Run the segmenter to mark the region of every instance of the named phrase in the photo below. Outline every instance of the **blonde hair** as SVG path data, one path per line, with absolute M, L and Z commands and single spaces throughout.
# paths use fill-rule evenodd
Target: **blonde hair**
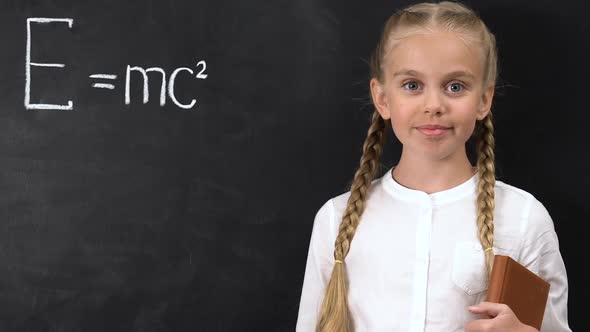
M 376 174 L 389 121 L 384 121 L 377 111 L 374 111 L 369 129 L 363 147 L 363 153 L 352 183 L 346 209 L 344 212 L 335 243 L 334 258 L 339 262 L 335 262 L 331 276 L 325 292 L 315 332 L 352 332 L 354 324 L 349 311 L 347 298 L 348 286 L 344 262 L 364 210 L 371 183 Z M 387 52 L 397 40 L 422 30 L 439 30 L 458 33 L 467 41 L 480 44 L 483 54 L 484 68 L 483 87 L 495 86 L 497 74 L 497 52 L 495 38 L 480 18 L 474 11 L 459 3 L 445 1 L 438 3 L 420 3 L 399 11 L 392 15 L 385 24 L 381 38 L 370 60 L 371 76 L 384 83 L 383 66 Z M 477 140 L 477 161 L 478 175 L 477 198 L 477 217 L 478 235 L 485 256 L 487 277 L 491 272 L 494 254 L 492 250 L 484 250 L 493 247 L 495 194 L 494 137 L 491 111 L 483 120 L 477 122 L 474 134 Z

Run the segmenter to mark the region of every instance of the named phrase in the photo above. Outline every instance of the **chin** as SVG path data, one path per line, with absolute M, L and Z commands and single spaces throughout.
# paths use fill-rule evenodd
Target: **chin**
M 428 147 L 422 147 L 420 152 L 423 159 L 429 160 L 434 162 L 438 162 L 452 159 L 453 156 L 460 152 L 459 149 L 454 149 L 447 147 L 438 146 L 436 147 L 430 146 Z

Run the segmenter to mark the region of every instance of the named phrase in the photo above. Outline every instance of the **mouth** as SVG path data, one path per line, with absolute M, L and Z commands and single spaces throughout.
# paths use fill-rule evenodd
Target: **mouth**
M 420 126 L 416 127 L 417 130 L 423 134 L 429 137 L 439 137 L 444 135 L 448 133 L 452 128 L 453 127 L 449 127 L 438 125 L 422 125 L 424 126 Z

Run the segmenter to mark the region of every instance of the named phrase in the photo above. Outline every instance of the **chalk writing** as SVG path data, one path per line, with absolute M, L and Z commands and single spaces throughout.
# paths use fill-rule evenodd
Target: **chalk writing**
M 105 74 L 94 74 L 89 76 L 91 78 L 100 79 L 115 80 L 117 77 L 117 75 Z M 116 85 L 105 83 L 96 83 L 92 85 L 93 88 L 114 89 Z
M 128 106 L 131 102 L 130 90 L 131 92 L 131 76 L 133 72 L 140 73 L 143 80 L 143 96 L 142 100 L 144 105 L 149 102 L 149 77 L 148 73 L 155 72 L 160 74 L 160 95 L 159 102 L 160 106 L 166 106 L 167 95 L 177 107 L 184 109 L 192 109 L 196 104 L 196 99 L 192 99 L 188 104 L 181 103 L 178 99 L 175 93 L 175 84 L 177 77 L 181 72 L 188 72 L 192 77 L 195 73 L 191 68 L 185 67 L 181 67 L 177 68 L 173 71 L 168 79 L 165 71 L 159 67 L 152 67 L 145 69 L 143 67 L 127 65 L 125 73 L 125 86 L 124 103 Z M 24 103 L 27 110 L 43 109 L 44 110 L 74 110 L 74 104 L 70 99 L 66 105 L 52 104 L 39 104 L 31 103 L 31 67 L 40 67 L 65 68 L 66 64 L 52 63 L 32 62 L 31 59 L 31 23 L 67 23 L 70 29 L 73 24 L 73 19 L 69 18 L 27 18 L 27 27 L 26 62 L 25 102 Z M 106 74 L 101 73 L 88 75 L 91 80 L 107 80 L 111 83 L 97 82 L 91 84 L 91 88 L 114 90 L 116 87 L 114 83 L 118 76 L 113 74 Z M 194 77 L 198 79 L 205 79 L 209 76 L 206 73 L 207 65 L 205 60 L 199 60 L 196 65 L 198 72 Z
M 37 109 L 54 110 L 73 110 L 73 103 L 70 99 L 66 105 L 46 104 L 30 104 L 30 97 L 31 75 L 31 66 L 42 67 L 49 67 L 64 68 L 66 64 L 45 63 L 31 62 L 31 23 L 51 23 L 55 22 L 60 23 L 67 23 L 69 28 L 71 29 L 73 24 L 73 19 L 67 18 L 27 18 L 27 31 L 25 71 L 25 95 L 24 104 L 26 109 L 31 110 Z

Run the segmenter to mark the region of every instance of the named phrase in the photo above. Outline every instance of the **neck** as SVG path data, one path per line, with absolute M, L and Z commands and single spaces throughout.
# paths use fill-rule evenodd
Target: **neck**
M 404 148 L 398 165 L 394 169 L 392 174 L 397 183 L 408 188 L 425 192 L 429 194 L 449 189 L 457 186 L 466 181 L 474 175 L 475 170 L 468 159 L 465 150 L 443 159 L 435 159 L 423 157 L 418 157 L 414 154 L 407 153 Z

